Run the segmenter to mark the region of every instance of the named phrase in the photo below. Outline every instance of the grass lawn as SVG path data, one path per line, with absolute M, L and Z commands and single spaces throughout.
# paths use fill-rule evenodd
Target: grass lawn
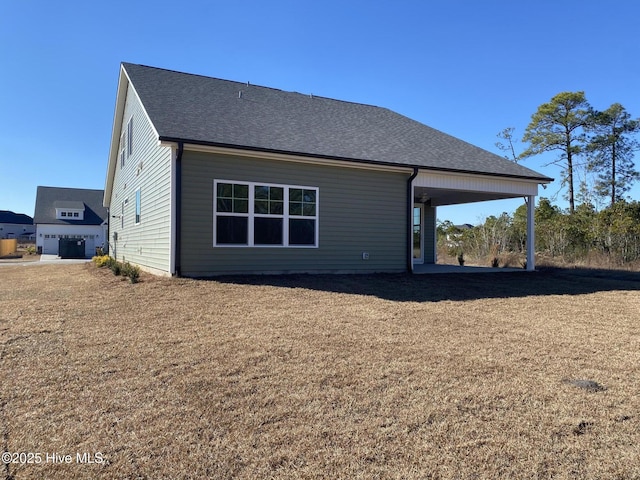
M 110 271 L 88 265 L 4 266 L 0 269 L 0 439 L 2 451 L 41 453 L 40 464 L 0 464 L 0 472 L 10 479 L 283 478 L 382 479 L 515 478 L 640 479 L 640 274 L 615 274 L 554 270 L 533 273 L 409 276 L 402 275 L 249 277 L 203 281 L 142 276 L 141 283 L 131 284 L 113 276 Z M 47 454 L 72 455 L 72 463 L 54 462 Z M 86 453 L 99 464 L 79 464 L 75 454 Z M 595 381 L 603 390 L 586 388 L 576 380 Z

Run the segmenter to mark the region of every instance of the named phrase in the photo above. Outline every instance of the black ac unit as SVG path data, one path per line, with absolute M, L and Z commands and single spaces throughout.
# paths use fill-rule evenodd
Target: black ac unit
M 85 240 L 76 238 L 60 238 L 59 241 L 59 250 L 58 250 L 60 258 L 85 258 Z

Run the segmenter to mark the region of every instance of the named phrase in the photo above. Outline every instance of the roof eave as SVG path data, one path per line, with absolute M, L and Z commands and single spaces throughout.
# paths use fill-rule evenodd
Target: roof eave
M 120 138 L 119 132 L 124 113 L 127 91 L 130 80 L 122 64 L 121 65 L 118 83 L 116 101 L 110 146 L 108 165 L 104 191 L 103 206 L 108 208 L 111 201 L 111 194 L 117 161 L 118 150 Z
M 392 162 L 322 155 L 305 152 L 298 152 L 284 151 L 248 146 L 198 140 L 166 136 L 160 135 L 158 141 L 169 143 L 180 143 L 184 144 L 186 148 L 189 144 L 210 147 L 224 148 L 241 151 L 261 152 L 280 155 L 303 157 L 311 159 L 321 159 L 342 162 L 346 162 L 374 166 L 406 169 L 412 171 L 416 168 L 425 171 L 432 171 L 458 173 L 516 179 L 522 180 L 535 181 L 540 184 L 546 184 L 551 183 L 554 179 L 549 177 L 541 176 L 527 176 L 486 172 L 482 172 L 471 170 L 454 169 L 442 167 L 436 167 L 413 164 L 396 163 Z

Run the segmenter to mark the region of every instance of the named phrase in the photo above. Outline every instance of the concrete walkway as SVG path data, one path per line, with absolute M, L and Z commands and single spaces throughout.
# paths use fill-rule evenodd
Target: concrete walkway
M 19 258 L 11 259 L 6 259 L 0 260 L 0 267 L 11 266 L 21 266 L 25 267 L 30 266 L 48 265 L 55 264 L 79 264 L 91 261 L 91 259 L 63 259 L 56 255 L 42 254 L 39 260 L 30 258 L 26 259 Z
M 90 258 L 84 259 L 63 259 L 57 255 L 47 254 L 42 254 L 39 262 L 34 262 L 32 263 L 49 264 L 73 264 L 84 263 L 92 260 Z

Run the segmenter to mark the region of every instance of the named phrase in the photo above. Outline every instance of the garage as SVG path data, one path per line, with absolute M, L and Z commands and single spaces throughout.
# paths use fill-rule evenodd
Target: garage
M 36 205 L 34 220 L 36 227 L 36 246 L 43 254 L 60 255 L 59 245 L 61 240 L 70 239 L 84 240 L 84 255 L 89 258 L 95 255 L 96 247 L 106 246 L 108 228 L 107 224 L 108 212 L 102 204 L 103 196 L 103 190 L 97 190 L 50 187 L 39 186 L 37 190 Z
M 78 234 L 74 235 L 64 234 L 43 234 L 43 244 L 42 253 L 46 254 L 59 255 L 59 247 L 60 239 L 73 239 L 84 240 L 85 244 L 85 256 L 90 257 L 94 255 L 96 243 L 96 234 L 87 233 L 89 234 Z

